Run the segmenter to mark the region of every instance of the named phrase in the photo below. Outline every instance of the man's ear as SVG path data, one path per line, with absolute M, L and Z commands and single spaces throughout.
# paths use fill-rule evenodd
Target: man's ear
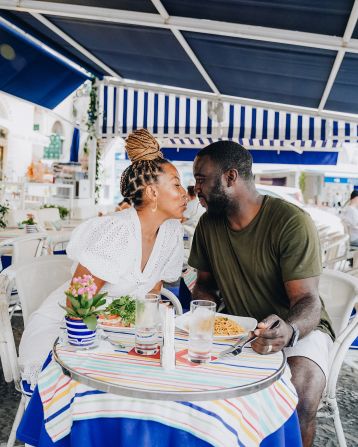
M 235 169 L 230 169 L 226 171 L 225 176 L 226 174 L 227 187 L 231 187 L 237 181 L 238 177 L 238 171 Z

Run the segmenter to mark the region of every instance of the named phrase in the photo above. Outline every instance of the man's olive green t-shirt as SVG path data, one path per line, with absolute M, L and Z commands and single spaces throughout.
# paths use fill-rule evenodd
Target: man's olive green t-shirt
M 225 304 L 226 309 L 230 314 L 253 317 L 260 321 L 271 314 L 276 314 L 285 320 L 288 316 L 290 304 L 284 285 L 287 281 L 319 276 L 321 272 L 321 256 L 320 245 L 316 228 L 310 216 L 303 210 L 281 199 L 265 196 L 260 210 L 253 220 L 242 230 L 235 231 L 230 228 L 225 217 L 213 216 L 206 213 L 201 217 L 195 232 L 188 264 L 199 270 L 212 273 Z M 321 319 L 318 328 L 334 337 L 334 333 L 328 316 L 322 303 Z

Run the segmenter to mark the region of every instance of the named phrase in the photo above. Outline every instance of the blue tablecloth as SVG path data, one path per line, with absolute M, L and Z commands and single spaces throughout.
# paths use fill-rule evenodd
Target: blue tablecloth
M 17 438 L 25 443 L 39 447 L 120 447 L 132 445 L 147 447 L 181 447 L 185 446 L 196 447 L 210 447 L 208 443 L 186 432 L 156 422 L 122 418 L 102 418 L 77 421 L 73 423 L 71 434 L 54 443 L 45 430 L 42 404 L 39 394 L 36 388 L 17 431 Z M 281 428 L 266 438 L 261 442 L 260 447 L 302 447 L 301 438 L 297 415 L 296 411 Z

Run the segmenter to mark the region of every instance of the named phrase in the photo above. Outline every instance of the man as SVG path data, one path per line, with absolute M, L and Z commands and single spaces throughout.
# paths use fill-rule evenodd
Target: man
M 350 244 L 358 247 L 358 190 L 353 190 L 350 197 L 349 205 L 345 210 L 342 218 L 347 225 L 350 236 Z
M 219 291 L 228 313 L 256 318 L 259 322 L 255 333 L 258 337 L 251 347 L 258 353 L 265 354 L 285 349 L 292 372 L 292 380 L 299 396 L 298 411 L 304 447 L 311 446 L 314 438 L 316 413 L 325 384 L 328 367 L 328 356 L 334 335 L 327 315 L 318 294 L 318 285 L 321 266 L 319 242 L 315 227 L 310 217 L 301 209 L 280 199 L 259 195 L 255 188 L 252 170 L 252 159 L 250 153 L 237 143 L 226 141 L 220 141 L 210 145 L 198 153 L 194 163 L 195 189 L 200 201 L 207 211 L 200 220 L 195 233 L 188 264 L 198 270 L 198 277 L 193 293 L 194 299 L 209 299 L 219 302 Z M 274 329 L 268 329 L 278 318 L 281 324 Z

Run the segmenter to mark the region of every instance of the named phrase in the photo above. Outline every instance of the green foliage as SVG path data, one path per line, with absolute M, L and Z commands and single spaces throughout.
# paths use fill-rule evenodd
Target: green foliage
M 0 228 L 6 228 L 7 223 L 6 222 L 5 217 L 8 212 L 10 209 L 9 205 L 7 202 L 4 204 L 0 204 Z
M 129 325 L 135 323 L 135 317 L 136 303 L 134 299 L 127 295 L 114 300 L 105 310 L 104 313 L 108 315 L 116 315 L 120 316 L 124 323 Z
M 97 82 L 97 78 L 93 77 L 91 81 L 90 101 L 87 113 L 87 121 L 86 126 L 89 134 L 83 149 L 85 154 L 89 154 L 90 146 L 90 142 L 95 141 L 96 153 L 95 178 L 95 203 L 98 203 L 100 191 L 102 186 L 101 181 L 102 172 L 101 161 L 101 152 L 99 142 L 96 135 L 96 125 L 98 117 L 99 112 L 98 91 Z
M 302 172 L 299 177 L 299 186 L 301 190 L 302 193 L 304 193 L 306 188 L 306 174 L 303 172 Z

